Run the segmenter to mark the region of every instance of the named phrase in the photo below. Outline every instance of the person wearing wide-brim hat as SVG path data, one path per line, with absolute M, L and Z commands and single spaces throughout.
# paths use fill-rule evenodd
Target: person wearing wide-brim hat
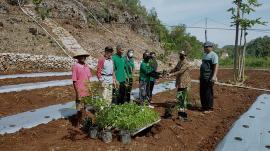
M 205 42 L 207 43 L 204 43 L 204 54 L 202 59 L 202 63 L 200 69 L 200 96 L 202 109 L 204 113 L 209 113 L 213 111 L 214 94 L 213 91 L 214 82 L 218 81 L 217 80 L 218 62 L 218 56 L 213 50 L 213 43 L 209 42 Z
M 177 93 L 176 97 L 178 101 L 179 105 L 179 110 L 178 115 L 180 120 L 187 120 L 187 115 L 186 111 L 187 107 L 187 101 L 188 89 L 191 85 L 191 81 L 190 72 L 191 67 L 186 58 L 187 55 L 186 54 L 184 51 L 180 51 L 179 54 L 179 61 L 175 67 L 174 69 L 170 70 L 168 77 L 176 76 L 176 83 L 175 85 L 177 89 Z
M 78 112 L 77 115 L 78 121 L 75 126 L 79 126 L 80 122 L 81 122 L 83 117 L 85 114 L 85 108 L 83 100 L 83 98 L 89 96 L 89 90 L 87 84 L 88 83 L 90 82 L 90 78 L 92 77 L 91 71 L 88 65 L 85 63 L 86 59 L 89 55 L 88 53 L 84 52 L 78 52 L 72 56 L 72 57 L 78 61 L 72 66 L 72 79 L 75 92 L 76 100 L 76 108 Z

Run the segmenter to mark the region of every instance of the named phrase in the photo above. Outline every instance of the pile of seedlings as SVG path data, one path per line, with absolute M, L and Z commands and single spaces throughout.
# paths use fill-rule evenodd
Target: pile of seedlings
M 85 101 L 88 106 L 91 106 L 91 112 L 95 114 L 95 119 L 86 118 L 83 123 L 83 128 L 85 132 L 87 132 L 92 139 L 100 139 L 106 143 L 112 142 L 113 136 L 117 136 L 124 144 L 129 144 L 131 141 L 131 137 L 143 130 L 152 126 L 156 123 L 160 121 L 160 117 L 158 113 L 151 109 L 147 106 L 140 106 L 134 103 L 127 103 L 120 105 L 108 105 L 104 99 L 100 98 L 95 99 L 91 98 L 85 98 Z
M 131 137 L 140 132 L 152 126 L 156 123 L 160 121 L 160 117 L 158 113 L 151 109 L 146 105 L 140 106 L 134 103 L 126 103 L 121 105 L 117 105 L 113 104 L 111 105 L 105 100 L 101 97 L 103 89 L 101 84 L 99 82 L 95 82 L 87 85 L 89 89 L 90 97 L 85 97 L 83 101 L 84 101 L 86 105 L 88 110 L 95 116 L 91 118 L 89 117 L 84 119 L 83 126 L 83 130 L 89 134 L 90 138 L 95 139 L 100 139 L 106 143 L 112 142 L 113 136 L 117 136 L 121 139 L 122 143 L 127 144 L 131 142 Z

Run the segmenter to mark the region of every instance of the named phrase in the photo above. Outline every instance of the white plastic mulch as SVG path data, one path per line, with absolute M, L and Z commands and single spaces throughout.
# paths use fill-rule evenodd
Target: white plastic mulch
M 40 77 L 44 77 L 59 76 L 66 76 L 71 75 L 71 72 L 44 72 L 42 73 L 32 73 L 18 74 L 4 75 L 0 75 L 0 79 L 7 79 L 22 78 L 29 78 Z
M 242 115 L 233 125 L 230 130 L 216 148 L 215 151 L 265 151 L 270 150 L 270 95 L 268 94 L 264 94 L 260 96 L 259 96 L 256 101 L 250 108 L 247 112 Z
M 2 93 L 17 92 L 21 91 L 37 89 L 45 88 L 50 87 L 61 86 L 65 86 L 70 85 L 72 84 L 72 80 L 68 79 L 70 80 L 58 80 L 43 82 L 28 83 L 22 84 L 12 85 L 0 86 L 0 93 Z M 97 79 L 98 78 L 94 77 L 90 80 L 93 81 L 97 81 Z

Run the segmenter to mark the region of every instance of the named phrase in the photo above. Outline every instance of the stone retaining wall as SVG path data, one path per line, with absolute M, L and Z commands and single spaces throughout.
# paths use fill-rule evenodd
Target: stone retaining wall
M 0 53 L 0 71 L 7 71 L 18 70 L 22 71 L 29 70 L 59 70 L 57 69 L 64 70 L 70 70 L 71 66 L 76 61 L 68 57 L 40 55 L 23 54 L 7 53 Z M 96 60 L 87 60 L 87 62 L 90 66 L 91 68 L 96 67 Z

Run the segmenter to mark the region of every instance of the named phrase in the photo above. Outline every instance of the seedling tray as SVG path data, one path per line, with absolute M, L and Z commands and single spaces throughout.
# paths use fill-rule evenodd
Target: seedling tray
M 130 133 L 131 136 L 135 136 L 137 134 L 150 127 L 160 122 L 162 120 L 160 119 L 156 121 L 143 127 L 144 128 L 141 128 Z

